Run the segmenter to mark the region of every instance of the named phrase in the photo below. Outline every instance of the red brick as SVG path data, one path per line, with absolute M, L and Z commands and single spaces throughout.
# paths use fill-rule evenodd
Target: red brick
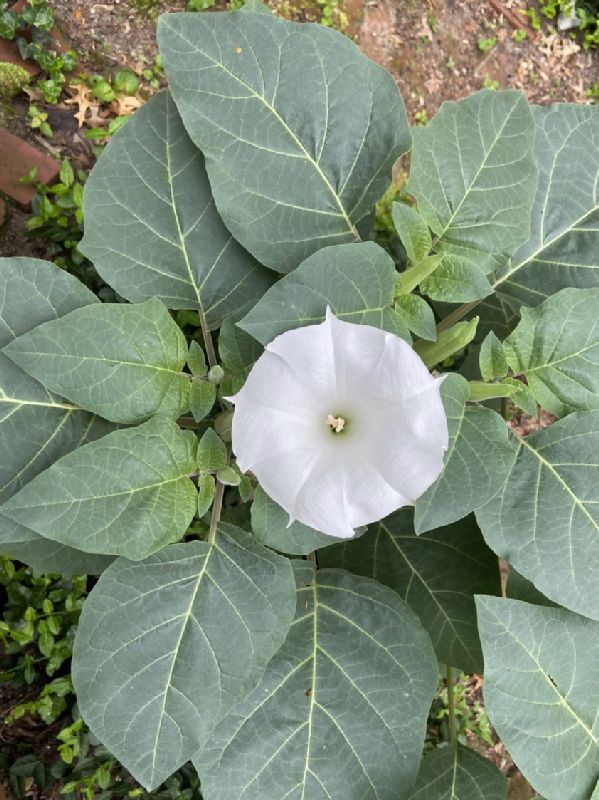
M 25 141 L 0 127 L 0 191 L 12 198 L 23 208 L 28 209 L 35 191 L 33 186 L 19 183 L 19 179 L 27 174 L 36 165 L 38 169 L 37 180 L 45 184 L 51 184 L 57 179 L 60 169 L 60 164 Z

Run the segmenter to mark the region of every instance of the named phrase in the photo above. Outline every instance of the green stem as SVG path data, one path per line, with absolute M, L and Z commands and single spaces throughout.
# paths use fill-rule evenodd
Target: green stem
M 467 322 L 461 322 L 440 334 L 435 342 L 421 340 L 414 343 L 414 349 L 428 368 L 432 367 L 464 349 L 474 339 L 478 322 L 478 316 Z
M 212 512 L 208 537 L 208 541 L 211 545 L 215 542 L 217 528 L 221 513 L 224 491 L 224 486 L 220 481 L 216 480 L 216 489 L 213 503 Z
M 481 302 L 477 300 L 463 305 L 459 307 L 453 312 L 438 323 L 437 327 L 437 333 L 444 331 L 451 327 L 477 306 Z
M 513 394 L 514 390 L 514 386 L 497 383 L 486 383 L 478 381 L 469 381 L 470 396 L 469 399 L 474 402 L 482 402 L 490 399 L 499 398 L 505 400 Z
M 206 320 L 205 315 L 200 311 L 198 314 L 208 362 L 210 367 L 216 366 L 218 362 L 212 339 Z
M 434 255 L 426 257 L 416 264 L 401 274 L 398 279 L 396 287 L 396 295 L 403 295 L 411 293 L 417 286 L 434 272 L 441 263 L 443 259 L 443 255 Z
M 458 741 L 457 738 L 457 729 L 455 711 L 454 675 L 454 670 L 452 666 L 447 666 L 447 685 L 448 715 L 449 737 L 450 744 L 453 748 L 457 748 Z

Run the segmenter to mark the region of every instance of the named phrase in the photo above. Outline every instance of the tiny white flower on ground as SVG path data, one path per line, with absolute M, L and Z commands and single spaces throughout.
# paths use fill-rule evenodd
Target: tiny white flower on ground
M 290 518 L 334 537 L 348 538 L 354 535 L 354 529 L 385 517 L 399 507 L 410 505 L 438 478 L 443 466 L 443 455 L 448 446 L 447 419 L 440 395 L 441 378 L 434 378 L 415 351 L 399 337 L 374 327 L 343 322 L 328 311 L 324 323 L 288 331 L 273 339 L 253 367 L 241 391 L 231 399 L 235 404 L 231 443 L 241 471 L 252 471 L 268 495 L 289 513 Z

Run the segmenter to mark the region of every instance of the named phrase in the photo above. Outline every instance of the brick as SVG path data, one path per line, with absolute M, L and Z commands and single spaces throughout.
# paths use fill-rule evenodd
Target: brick
M 57 179 L 60 169 L 60 164 L 25 141 L 0 127 L 0 191 L 12 198 L 24 209 L 28 209 L 35 192 L 34 186 L 19 183 L 19 179 L 27 174 L 36 165 L 38 169 L 37 180 L 47 185 L 52 183 Z

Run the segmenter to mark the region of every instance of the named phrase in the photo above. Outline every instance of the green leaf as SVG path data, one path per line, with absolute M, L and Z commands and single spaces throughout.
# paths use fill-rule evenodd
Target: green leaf
M 410 341 L 409 332 L 398 314 L 391 308 L 397 276 L 393 260 L 382 248 L 371 242 L 328 247 L 311 256 L 291 274 L 279 280 L 237 325 L 264 345 L 281 333 L 309 324 L 318 323 L 324 321 L 327 305 L 342 320 L 382 328 Z
M 216 398 L 216 387 L 211 383 L 205 380 L 200 379 L 192 381 L 190 391 L 190 402 L 191 412 L 196 422 L 198 422 L 206 417 L 214 405 Z
M 502 343 L 491 330 L 485 338 L 482 343 L 479 355 L 479 361 L 480 371 L 484 381 L 491 381 L 496 379 L 506 377 L 508 370 L 508 366 L 504 349 Z
M 473 517 L 420 536 L 416 535 L 413 525 L 414 513 L 412 509 L 404 509 L 369 527 L 368 533 L 358 540 L 342 543 L 318 553 L 319 566 L 344 568 L 353 573 L 371 577 L 395 590 L 417 615 L 431 638 L 438 660 L 469 672 L 482 673 L 483 663 L 477 627 L 474 594 L 500 594 L 500 580 L 497 558 L 485 543 Z
M 188 354 L 185 337 L 161 302 L 155 298 L 140 304 L 96 304 L 78 309 L 58 319 L 47 322 L 14 340 L 3 351 L 19 366 L 47 387 L 73 402 L 114 422 L 133 423 L 144 421 L 158 413 L 175 418 L 189 409 L 189 377 L 182 372 Z
M 322 246 L 358 241 L 357 224 L 365 218 L 388 186 L 394 162 L 409 149 L 411 139 L 402 100 L 390 74 L 366 58 L 349 38 L 322 26 L 290 22 L 265 14 L 231 12 L 218 14 L 167 14 L 158 19 L 158 41 L 171 91 L 189 135 L 205 155 L 208 174 L 219 212 L 235 238 L 266 266 L 287 273 Z
M 71 165 L 67 158 L 62 161 L 60 172 L 60 179 L 61 183 L 68 187 L 72 186 L 74 179 L 74 173 Z
M 259 0 L 245 0 L 245 3 L 239 11 L 248 12 L 272 14 L 272 12 L 270 8 Z
M 498 385 L 505 385 L 512 388 L 511 397 L 514 404 L 520 408 L 526 413 L 534 417 L 538 417 L 538 410 L 534 395 L 530 390 L 528 386 L 520 380 L 509 377 L 507 377 Z
M 196 489 L 187 475 L 195 471 L 196 437 L 190 432 L 184 433 L 169 419 L 157 417 L 138 427 L 115 431 L 64 456 L 30 482 L 3 505 L 2 511 L 13 520 L 30 528 L 45 537 L 89 552 L 118 555 L 137 560 L 182 537 L 194 515 L 196 507 Z
M 414 348 L 426 365 L 430 368 L 442 362 L 446 359 L 462 351 L 475 338 L 478 321 L 478 316 L 471 320 L 456 323 L 450 328 L 439 333 L 434 342 L 416 342 Z
M 396 297 L 403 294 L 409 294 L 419 285 L 426 286 L 430 284 L 429 278 L 442 264 L 444 257 L 443 255 L 432 255 L 426 257 L 407 269 L 398 276 L 395 291 Z
M 537 605 L 553 607 L 556 605 L 538 590 L 533 583 L 525 578 L 516 570 L 510 565 L 508 569 L 507 580 L 505 588 L 506 598 L 518 600 Z
M 432 239 L 428 225 L 416 209 L 404 203 L 393 202 L 391 207 L 393 223 L 406 252 L 409 261 L 414 264 L 425 258 L 429 253 L 432 247 Z
M 21 561 L 31 567 L 36 574 L 58 573 L 65 577 L 84 574 L 93 575 L 100 574 L 113 561 L 113 557 L 87 553 L 44 538 L 30 529 L 18 524 L 0 512 L 0 552 L 14 559 Z
M 525 376 L 530 390 L 540 405 L 557 416 L 564 416 L 573 411 L 599 408 L 599 289 L 563 289 L 534 309 L 521 308 L 521 322 L 503 344 L 509 366 L 517 374 L 522 372 Z
M 410 294 L 397 297 L 394 307 L 396 312 L 407 328 L 421 338 L 428 340 L 433 341 L 437 338 L 435 317 L 433 311 L 424 299 L 417 295 Z
M 209 475 L 200 475 L 198 479 L 198 507 L 197 514 L 199 518 L 205 515 L 212 505 L 215 494 L 215 480 L 213 476 Z
M 413 794 L 410 795 L 409 800 L 507 800 L 507 783 L 505 777 L 492 762 L 467 747 L 458 744 L 456 749 L 450 746 L 438 747 L 424 757 Z
M 558 603 L 592 618 L 599 619 L 599 596 L 596 589 L 599 569 L 599 474 L 596 461 L 599 448 L 599 411 L 589 411 L 571 415 L 549 427 L 525 438 L 517 437 L 516 459 L 499 492 L 485 505 L 476 511 L 477 520 L 488 544 L 500 557 L 504 558 L 535 585 L 539 591 Z
M 513 600 L 478 597 L 477 608 L 485 661 L 485 705 L 493 724 L 517 765 L 528 780 L 550 800 L 588 800 L 599 779 L 599 735 L 598 730 L 599 686 L 599 624 L 562 609 L 539 607 Z
M 148 790 L 152 790 L 192 756 L 210 735 L 216 723 L 256 685 L 268 662 L 284 642 L 295 608 L 293 574 L 288 561 L 264 548 L 247 533 L 231 525 L 220 524 L 214 543 L 195 541 L 168 547 L 140 563 L 119 559 L 102 576 L 85 603 L 74 644 L 73 676 L 80 712 L 94 734 Z
M 599 286 L 599 205 L 596 188 L 599 177 L 599 118 L 595 107 L 562 103 L 546 107 L 532 106 L 536 127 L 535 156 L 540 169 L 540 177 L 532 215 L 532 229 L 529 237 L 513 256 L 510 263 L 498 275 L 493 284 L 495 290 L 520 305 L 535 306 L 551 295 L 566 287 L 590 288 Z
M 327 547 L 340 541 L 336 538 L 324 534 L 296 521 L 289 525 L 290 515 L 267 495 L 259 484 L 256 489 L 254 500 L 251 507 L 251 518 L 252 530 L 257 539 L 267 546 L 281 552 L 293 555 L 306 555 L 318 549 Z
M 457 520 L 483 505 L 499 491 L 514 461 L 515 451 L 508 437 L 508 427 L 496 412 L 483 406 L 466 404 L 469 394 L 468 383 L 460 375 L 452 374 L 447 376 L 440 389 L 448 418 L 449 434 L 449 447 L 445 455 L 444 468 L 439 478 L 416 502 L 415 528 L 419 534 Z
M 190 371 L 194 377 L 202 377 L 206 375 L 208 371 L 204 350 L 202 348 L 197 342 L 192 340 L 189 346 L 189 349 L 187 361 Z
M 0 448 L 3 454 L 0 460 L 0 503 L 5 501 L 56 460 L 72 450 L 109 432 L 113 426 L 53 395 L 11 361 L 1 350 L 14 339 L 41 324 L 98 301 L 96 297 L 82 284 L 69 274 L 48 262 L 29 258 L 0 259 Z M 111 560 L 94 554 L 90 556 L 75 549 L 45 540 L 33 531 L 0 514 L 0 551 L 32 566 L 38 571 L 78 574 L 100 572 Z
M 474 301 L 492 294 L 492 287 L 487 277 L 480 267 L 478 261 L 460 254 L 450 253 L 442 251 L 443 260 L 430 276 L 421 282 L 421 291 L 434 301 L 452 303 Z
M 538 171 L 533 153 L 535 125 L 526 97 L 519 91 L 495 91 L 483 90 L 457 102 L 446 102 L 427 126 L 414 129 L 410 176 L 407 191 L 416 197 L 419 210 L 438 240 L 435 249 L 450 256 L 430 280 L 435 282 L 434 299 L 467 302 L 490 293 L 491 288 L 484 276 L 506 263 L 518 246 L 525 242 L 530 232 L 530 215 L 537 185 Z M 455 274 L 455 285 L 445 287 L 446 297 L 439 296 L 442 269 L 448 282 Z
M 239 486 L 241 479 L 241 475 L 229 466 L 219 468 L 216 472 L 216 479 L 226 486 Z
M 406 795 L 415 780 L 421 756 L 427 714 L 437 679 L 437 668 L 430 642 L 418 619 L 393 591 L 371 580 L 337 570 L 313 570 L 307 561 L 294 562 L 298 589 L 296 617 L 283 648 L 272 658 L 258 687 L 219 724 L 204 748 L 192 759 L 201 777 L 203 795 L 209 800 L 264 800 L 268 798 L 330 798 L 334 800 L 395 800 Z
M 254 338 L 238 327 L 232 318 L 227 318 L 220 329 L 218 343 L 219 355 L 225 370 L 225 375 L 222 385 L 223 395 L 230 396 L 236 394 L 242 387 L 252 366 L 262 353 L 264 349 Z
M 217 213 L 202 156 L 187 135 L 168 91 L 153 96 L 110 141 L 90 174 L 84 192 L 85 235 L 78 248 L 92 261 L 100 274 L 120 295 L 133 302 L 159 297 L 169 309 L 196 309 L 203 314 L 210 329 L 218 327 L 227 315 L 245 311 L 260 297 L 272 282 L 272 277 L 232 237 Z
M 208 428 L 202 436 L 199 442 L 197 453 L 197 466 L 200 472 L 212 472 L 227 466 L 228 460 L 227 448 L 223 441 L 213 428 Z

